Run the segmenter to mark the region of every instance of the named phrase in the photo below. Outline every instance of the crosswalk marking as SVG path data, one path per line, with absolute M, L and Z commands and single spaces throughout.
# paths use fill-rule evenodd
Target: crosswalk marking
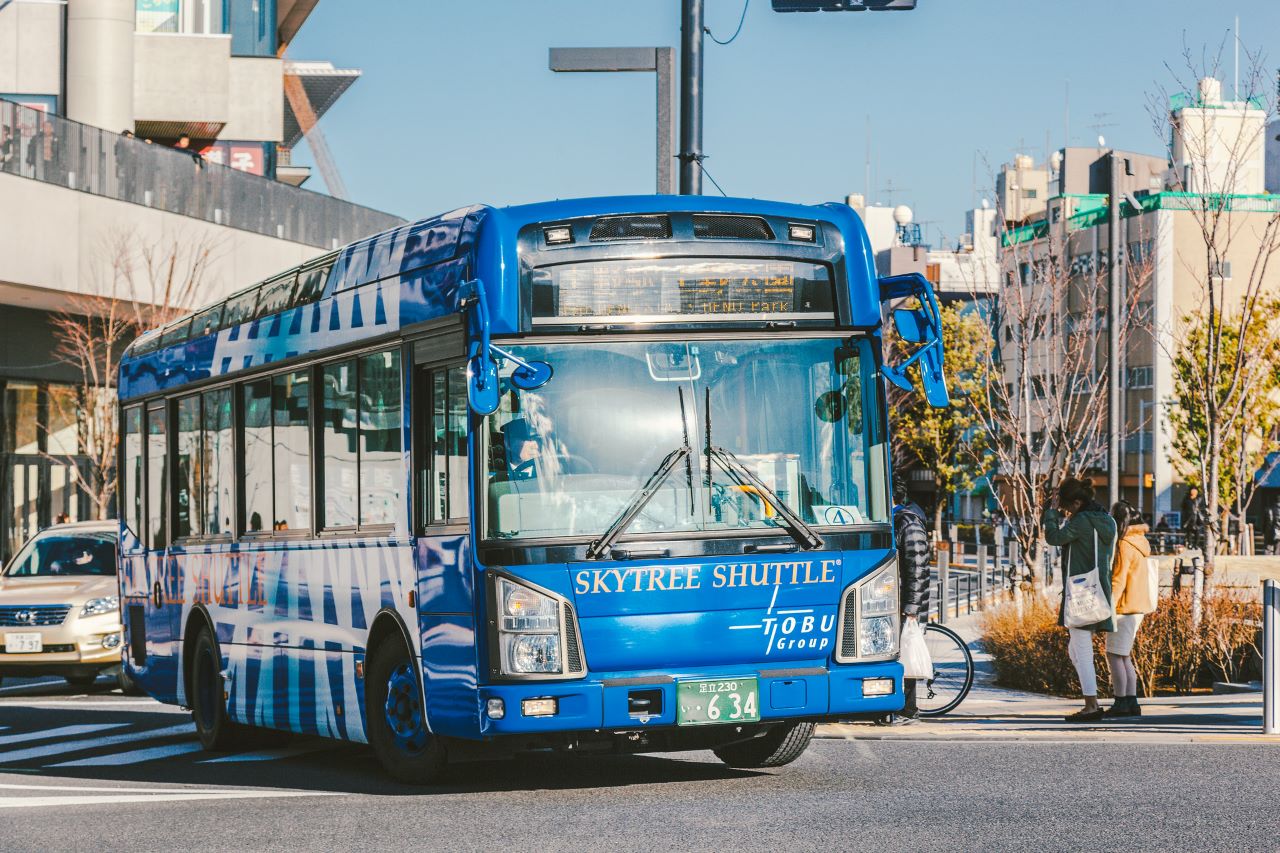
M 42 739 L 61 737 L 66 737 L 124 727 L 127 723 L 113 723 L 111 724 L 85 724 L 65 726 L 51 729 L 0 736 L 0 746 Z
M 268 761 L 277 760 L 318 751 L 334 749 L 340 744 L 335 741 L 319 741 L 321 742 L 302 743 L 289 746 L 255 751 L 208 759 L 198 762 L 202 764 Z
M 35 758 L 47 757 L 132 742 L 183 734 L 194 734 L 194 726 L 189 722 L 184 724 L 140 732 L 133 732 L 75 741 L 67 741 L 8 752 L 0 752 L 0 764 L 14 763 Z
M 55 768 L 95 766 L 114 766 L 134 764 L 199 751 L 203 748 L 199 742 L 183 742 L 175 744 L 133 750 L 121 753 L 115 753 L 48 765 Z

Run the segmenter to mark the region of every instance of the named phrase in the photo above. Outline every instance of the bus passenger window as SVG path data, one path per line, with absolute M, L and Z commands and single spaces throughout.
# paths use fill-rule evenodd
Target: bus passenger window
M 356 408 L 355 361 L 344 361 L 324 366 L 322 372 L 322 410 L 320 419 L 323 490 L 322 524 L 326 529 L 353 528 L 357 525 L 358 466 L 357 413 Z
M 202 493 L 202 456 L 200 444 L 200 399 L 197 394 L 178 400 L 177 405 L 175 524 L 173 538 L 178 539 L 202 535 L 200 501 Z
M 204 498 L 204 532 L 211 536 L 233 534 L 231 515 L 233 509 L 232 491 L 235 480 L 233 437 L 232 391 L 229 387 L 206 392 L 203 396 Z
M 121 476 L 122 492 L 122 503 L 125 525 L 133 534 L 141 539 L 143 535 L 143 458 L 142 411 L 140 407 L 131 407 L 124 412 L 124 469 Z
M 468 518 L 467 433 L 468 416 L 465 366 L 456 366 L 431 371 L 430 380 L 431 419 L 429 463 L 424 500 L 428 513 L 427 524 L 437 524 Z
M 152 549 L 165 548 L 165 517 L 167 512 L 166 467 L 167 448 L 166 437 L 166 411 L 163 407 L 147 411 L 147 514 L 147 546 Z
M 360 445 L 359 466 L 360 526 L 393 524 L 400 500 L 402 447 L 401 438 L 403 423 L 401 407 L 400 369 L 399 352 L 393 350 L 364 356 L 359 359 L 359 403 Z
M 271 389 L 270 379 L 245 384 L 243 388 L 244 420 L 243 450 L 244 454 L 244 530 L 248 533 L 259 533 L 270 530 L 272 516 Z
M 273 418 L 274 494 L 273 531 L 310 530 L 310 473 L 310 390 L 309 371 L 304 370 L 273 376 Z

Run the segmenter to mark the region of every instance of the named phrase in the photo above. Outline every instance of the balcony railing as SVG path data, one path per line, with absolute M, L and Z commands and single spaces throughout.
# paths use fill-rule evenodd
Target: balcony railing
M 333 248 L 404 223 L 393 215 L 202 160 L 195 154 L 119 135 L 0 99 L 0 172 L 190 217 L 221 225 L 321 248 Z

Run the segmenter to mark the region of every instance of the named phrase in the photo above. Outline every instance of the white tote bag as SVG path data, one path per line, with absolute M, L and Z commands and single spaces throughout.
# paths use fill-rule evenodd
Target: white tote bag
M 1064 577 L 1064 621 L 1067 628 L 1082 628 L 1111 618 L 1111 606 L 1102 587 L 1098 562 L 1098 544 L 1096 528 L 1093 533 L 1094 539 L 1094 567 L 1086 574 Z
M 923 630 L 917 620 L 908 619 L 903 626 L 900 647 L 900 660 L 904 668 L 903 679 L 932 679 L 934 675 L 931 657 L 926 644 Z

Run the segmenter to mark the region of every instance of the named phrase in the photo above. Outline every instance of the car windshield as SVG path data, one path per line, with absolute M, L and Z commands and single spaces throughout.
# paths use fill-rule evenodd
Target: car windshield
M 7 568 L 4 576 L 18 578 L 90 576 L 114 576 L 116 572 L 116 537 L 111 531 L 46 534 L 35 537 L 22 548 Z
M 508 380 L 515 364 L 504 364 L 501 408 L 486 419 L 486 538 L 597 537 L 609 528 L 674 450 L 690 447 L 627 528 L 627 534 L 733 531 L 781 532 L 785 522 L 761 490 L 730 470 L 736 463 L 744 467 L 807 525 L 835 527 L 886 521 L 884 438 L 874 381 L 874 362 L 866 339 L 793 338 L 777 339 L 567 343 L 510 347 L 519 359 L 548 361 L 555 369 L 551 380 L 536 390 L 519 390 Z

